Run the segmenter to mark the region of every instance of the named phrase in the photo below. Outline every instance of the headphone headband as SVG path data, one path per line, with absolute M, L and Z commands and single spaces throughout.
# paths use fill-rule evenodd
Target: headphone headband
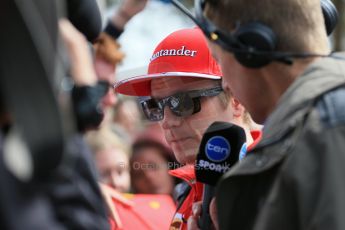
M 195 0 L 195 17 L 180 3 L 176 0 L 172 0 L 172 3 L 195 22 L 202 30 L 206 37 L 226 50 L 234 54 L 238 62 L 249 68 L 260 68 L 268 64 L 273 61 L 277 61 L 286 64 L 293 64 L 293 58 L 324 57 L 329 56 L 324 54 L 302 53 L 292 53 L 275 51 L 277 42 L 277 39 L 275 34 L 271 28 L 259 22 L 253 22 L 241 25 L 236 29 L 234 33 L 226 32 L 220 29 L 203 15 L 204 9 L 206 4 L 206 0 Z M 328 35 L 332 33 L 338 21 L 338 13 L 333 3 L 329 0 L 321 0 L 322 11 L 325 19 L 325 25 Z

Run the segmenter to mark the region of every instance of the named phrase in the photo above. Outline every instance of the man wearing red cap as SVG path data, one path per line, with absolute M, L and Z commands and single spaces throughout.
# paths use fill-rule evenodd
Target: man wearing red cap
M 177 160 L 185 166 L 171 171 L 171 174 L 184 180 L 189 184 L 190 190 L 179 205 L 170 229 L 187 229 L 187 220 L 192 214 L 192 204 L 202 199 L 203 185 L 195 181 L 194 167 L 193 167 L 202 137 L 208 126 L 215 121 L 230 121 L 241 126 L 246 130 L 247 140 L 252 141 L 248 126 L 248 118 L 243 107 L 236 99 L 232 98 L 228 90 L 221 87 L 221 78 L 222 74 L 219 67 L 211 55 L 201 31 L 195 28 L 176 31 L 165 38 L 156 48 L 150 61 L 147 75 L 133 77 L 117 83 L 115 87 L 118 93 L 136 96 L 144 96 L 140 102 L 145 115 L 150 121 L 159 121 L 168 143 L 172 148 Z

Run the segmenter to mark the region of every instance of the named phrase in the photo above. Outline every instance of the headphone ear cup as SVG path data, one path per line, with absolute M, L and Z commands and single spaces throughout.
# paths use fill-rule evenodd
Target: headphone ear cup
M 338 12 L 335 6 L 332 2 L 331 0 L 321 0 L 321 5 L 322 11 L 324 18 L 327 35 L 329 35 L 332 33 L 336 26 L 338 22 L 338 18 L 339 18 Z
M 241 26 L 235 31 L 234 35 L 241 44 L 243 44 L 244 48 L 238 48 L 239 51 L 235 51 L 234 54 L 237 61 L 246 67 L 251 68 L 260 68 L 270 63 L 273 59 L 273 57 L 270 53 L 274 52 L 277 44 L 277 39 L 275 34 L 269 27 L 262 24 L 258 22 L 251 22 L 242 26 Z M 265 53 L 261 55 L 256 53 L 257 51 L 261 51 Z

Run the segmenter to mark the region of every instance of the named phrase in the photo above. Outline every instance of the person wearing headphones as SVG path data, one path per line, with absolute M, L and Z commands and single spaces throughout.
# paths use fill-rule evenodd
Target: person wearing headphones
M 194 164 L 200 143 L 203 135 L 208 126 L 215 121 L 230 121 L 243 127 L 246 131 L 247 139 L 249 143 L 253 141 L 249 129 L 248 117 L 243 106 L 230 93 L 229 88 L 222 89 L 221 84 L 222 74 L 218 65 L 212 57 L 202 32 L 197 28 L 179 30 L 168 35 L 156 48 L 152 55 L 148 69 L 148 74 L 129 78 L 121 81 L 115 85 L 115 89 L 118 93 L 135 96 L 139 96 L 139 100 L 143 111 L 147 119 L 154 122 L 159 122 L 163 130 L 167 142 L 172 149 L 177 160 L 184 167 L 169 171 L 172 175 L 186 181 L 189 185 L 182 198 L 171 224 L 171 229 L 187 229 L 187 220 L 192 214 L 192 207 L 194 203 L 202 200 L 203 184 L 196 182 L 194 171 Z
M 328 14 L 331 1 L 321 1 L 324 12 L 323 18 L 319 0 L 287 0 L 278 2 L 273 0 L 259 1 L 246 0 L 242 1 L 231 0 L 205 1 L 197 0 L 195 7 L 198 22 L 209 40 L 209 45 L 213 55 L 222 68 L 223 76 L 223 87 L 228 88 L 248 110 L 254 121 L 265 125 L 262 139 L 241 163 L 231 169 L 218 185 L 218 193 L 216 197 L 219 223 L 220 229 L 253 229 L 258 230 L 289 229 L 345 229 L 345 166 L 345 104 L 343 99 L 345 94 L 345 70 L 344 57 L 329 55 L 330 51 L 324 23 L 335 17 L 334 13 Z

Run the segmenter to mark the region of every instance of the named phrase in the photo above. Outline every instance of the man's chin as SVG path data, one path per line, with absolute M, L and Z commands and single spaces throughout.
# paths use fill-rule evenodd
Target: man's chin
M 196 154 L 197 150 L 195 149 L 186 149 L 184 150 L 179 147 L 180 148 L 176 148 L 172 147 L 174 153 L 177 160 L 180 164 L 194 164 L 196 158 Z

